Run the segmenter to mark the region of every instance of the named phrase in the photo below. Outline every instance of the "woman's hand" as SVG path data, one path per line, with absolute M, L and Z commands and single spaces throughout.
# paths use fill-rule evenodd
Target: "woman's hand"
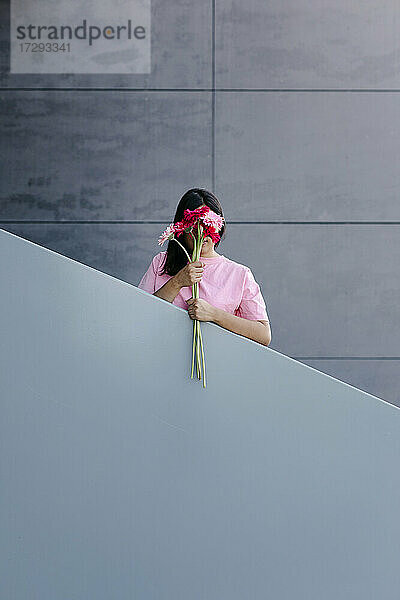
M 198 261 L 191 262 L 186 265 L 174 276 L 174 280 L 180 288 L 192 286 L 195 283 L 201 281 L 202 276 L 204 268 L 203 269 L 203 264 L 200 260 Z
M 216 312 L 216 308 L 210 304 L 205 300 L 201 298 L 194 298 L 192 297 L 185 301 L 188 303 L 188 313 L 191 319 L 195 319 L 201 321 L 213 321 L 215 317 Z

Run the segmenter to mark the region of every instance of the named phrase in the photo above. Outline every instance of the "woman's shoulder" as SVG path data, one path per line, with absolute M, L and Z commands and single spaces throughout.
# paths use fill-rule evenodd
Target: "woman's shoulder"
M 166 253 L 166 251 L 160 251 L 153 256 L 152 261 L 153 265 L 157 265 L 160 264 Z
M 225 260 L 227 264 L 228 264 L 230 268 L 234 269 L 243 276 L 250 270 L 249 267 L 224 255 Z
M 154 260 L 159 260 L 163 258 L 167 253 L 167 251 L 161 251 L 154 255 L 153 261 Z
M 168 251 L 161 251 L 159 252 L 153 256 L 153 258 L 151 262 L 153 269 L 156 275 L 160 275 L 159 270 L 163 267 L 167 252 Z
M 160 251 L 153 256 L 152 261 L 153 264 L 159 264 L 163 259 L 167 253 L 166 251 Z

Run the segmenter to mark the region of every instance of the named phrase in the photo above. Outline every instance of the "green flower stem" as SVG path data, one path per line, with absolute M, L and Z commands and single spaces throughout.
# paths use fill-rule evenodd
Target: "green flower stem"
M 197 321 L 193 320 L 193 334 L 192 355 L 191 374 L 191 378 L 193 378 L 194 365 L 195 345 L 194 341 L 196 336 L 196 322 Z M 195 252 L 195 247 L 194 245 L 193 249 L 191 262 L 194 262 Z M 192 295 L 193 299 L 195 294 L 194 289 L 194 284 L 192 284 Z M 190 232 L 193 238 L 194 239 L 193 235 L 190 230 Z
M 196 340 L 196 355 L 197 365 L 198 375 L 198 379 L 201 380 L 201 367 L 200 356 L 199 341 L 199 337 L 200 323 L 197 319 L 196 322 L 196 327 L 197 331 Z
M 206 387 L 205 363 L 204 352 L 203 343 L 200 325 L 200 321 L 199 323 L 199 327 L 198 336 L 200 342 L 201 354 L 202 358 L 203 376 L 203 387 Z M 198 237 L 200 241 L 199 247 L 200 249 L 198 255 L 198 260 L 200 257 L 200 251 L 203 243 L 204 237 L 203 232 L 203 228 L 200 223 L 200 220 L 198 220 Z
M 190 256 L 189 255 L 187 251 L 183 245 L 174 237 L 173 236 L 172 240 L 177 242 L 181 247 L 184 251 L 186 255 L 188 258 L 189 262 L 191 262 Z
M 189 230 L 191 237 L 192 235 L 193 241 L 193 246 L 192 261 L 195 261 L 196 238 L 194 236 L 192 232 L 192 229 Z
M 204 353 L 202 336 L 200 327 L 199 330 L 199 334 L 201 349 L 202 358 L 203 372 L 203 387 L 206 387 L 206 379 L 205 362 Z
M 200 367 L 200 363 L 197 349 L 198 329 L 198 322 L 195 318 L 194 321 L 193 338 L 193 342 L 192 359 L 195 353 L 196 355 L 196 364 L 197 376 L 199 380 L 201 378 Z M 192 260 L 194 261 L 198 259 L 196 257 L 197 255 L 197 240 L 193 235 L 191 231 L 190 232 L 193 238 L 193 242 L 194 244 Z M 192 285 L 192 297 L 197 299 L 198 295 L 198 289 L 197 282 Z
M 194 356 L 195 346 L 195 342 L 198 338 L 197 331 L 197 326 L 198 324 L 196 320 L 194 320 L 193 337 L 192 363 L 191 370 L 191 378 L 193 378 Z M 190 263 L 193 261 L 193 257 L 191 259 L 186 249 L 179 241 L 179 240 L 174 237 L 173 236 L 172 240 L 176 241 L 179 245 L 184 251 Z M 201 379 L 201 374 L 200 361 L 197 355 L 197 364 L 198 378 Z M 198 297 L 198 293 L 196 296 L 195 283 L 192 287 L 192 296 L 194 297 Z M 193 235 L 192 233 L 192 237 L 194 237 Z M 194 252 L 196 252 L 196 248 Z
M 201 328 L 200 321 L 198 321 L 197 328 L 197 338 L 196 342 L 198 343 L 196 345 L 200 374 L 202 370 L 202 365 L 200 361 L 201 357 L 201 347 L 202 343 Z M 200 222 L 198 219 L 197 224 L 197 233 L 198 233 L 197 237 L 198 243 L 196 247 L 196 253 L 197 255 L 196 260 L 200 260 L 200 254 L 203 241 L 203 237 L 200 228 Z M 199 298 L 199 282 L 196 283 L 197 291 L 197 298 Z M 203 386 L 204 384 L 204 376 L 203 378 Z M 204 368 L 203 370 L 203 377 L 204 375 Z M 199 378 L 201 380 L 201 374 Z
M 196 353 L 196 362 L 197 376 L 200 381 L 202 378 L 202 371 L 203 373 L 203 387 L 206 387 L 205 363 L 204 350 L 201 330 L 200 321 L 194 318 L 193 323 L 193 341 L 192 350 L 191 377 L 192 379 L 193 377 L 195 355 Z M 200 253 L 204 237 L 203 234 L 203 229 L 200 224 L 199 219 L 197 222 L 197 239 L 193 234 L 191 229 L 189 230 L 193 240 L 193 250 L 191 260 L 184 247 L 182 247 L 187 255 L 190 262 L 194 262 L 200 260 Z M 192 297 L 195 299 L 199 298 L 199 282 L 192 284 Z
M 195 346 L 194 341 L 196 333 L 196 322 L 194 319 L 193 324 L 193 335 L 192 354 L 191 375 L 192 380 L 193 378 L 194 364 L 194 360 Z
M 198 364 L 198 379 L 201 380 L 202 368 L 200 357 L 200 340 L 201 332 L 200 321 L 197 320 L 197 324 L 196 347 L 196 353 Z M 196 249 L 196 260 L 198 261 L 200 257 L 200 253 L 202 244 L 202 240 L 200 236 L 199 225 L 199 221 L 197 221 L 197 232 L 198 230 Z M 199 298 L 199 282 L 196 282 L 196 298 Z

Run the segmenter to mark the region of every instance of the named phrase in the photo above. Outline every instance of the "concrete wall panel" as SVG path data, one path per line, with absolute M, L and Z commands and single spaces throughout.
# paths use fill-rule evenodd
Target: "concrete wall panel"
M 400 410 L 396 407 L 252 341 L 209 323 L 203 323 L 209 386 L 188 377 L 192 327 L 186 311 L 105 274 L 2 231 L 0 235 L 0 324 L 2 333 L 0 390 L 2 451 L 0 455 L 2 534 L 0 541 L 0 576 L 2 596 L 13 600 L 48 598 L 85 600 L 173 598 L 177 600 L 294 598 L 301 600 L 376 598 L 394 600 L 399 597 L 400 481 Z
M 10 74 L 9 23 L 9 0 L 1 0 L 0 5 L 0 87 L 25 87 L 38 88 L 42 87 L 63 88 L 135 88 L 203 88 L 211 86 L 212 69 L 211 62 L 212 51 L 211 20 L 211 3 L 207 0 L 174 0 L 167 2 L 160 0 L 151 0 L 151 74 Z
M 400 185 L 400 96 L 395 94 L 303 92 L 287 93 L 228 92 L 217 94 L 216 113 L 216 188 L 226 205 L 233 220 L 265 221 L 400 221 L 400 204 L 397 199 Z
M 1 177 L 0 214 L 2 219 L 25 220 L 100 220 L 151 219 L 164 218 L 175 209 L 176 201 L 194 182 L 203 187 L 211 186 L 211 94 L 162 92 L 158 93 L 109 91 L 98 94 L 82 91 L 78 93 L 51 91 L 45 92 L 31 91 L 27 92 L 3 92 L 0 119 L 2 131 L 0 138 L 0 154 L 6 158 L 1 165 Z
M 281 89 L 302 88 L 381 89 L 400 88 L 399 59 L 400 41 L 395 23 L 398 6 L 390 0 L 360 0 L 328 2 L 321 0 L 298 0 L 294 3 L 289 0 L 275 0 L 269 3 L 262 0 L 251 0 L 244 3 L 239 0 L 222 0 L 216 3 L 216 79 L 218 87 L 231 88 L 277 88 Z

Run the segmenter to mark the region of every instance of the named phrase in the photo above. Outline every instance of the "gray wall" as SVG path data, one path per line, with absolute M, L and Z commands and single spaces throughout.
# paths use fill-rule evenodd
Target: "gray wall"
M 207 389 L 196 379 L 190 380 L 192 325 L 186 311 L 119 280 L 0 230 L 0 326 L 1 334 L 0 357 L 0 515 L 0 597 L 9 600 L 239 600 L 322 600 L 397 600 L 400 596 L 399 546 L 400 542 L 400 409 L 273 350 L 210 323 L 202 323 L 207 373 Z
M 154 254 L 160 250 L 155 239 L 172 218 L 179 198 L 190 187 L 200 186 L 214 190 L 223 204 L 229 228 L 220 252 L 251 267 L 262 288 L 272 324 L 273 337 L 271 347 L 400 406 L 400 240 L 399 165 L 400 151 L 400 104 L 399 33 L 393 24 L 398 5 L 391 1 L 288 2 L 187 0 L 176 2 L 152 1 L 152 73 L 148 75 L 9 75 L 8 2 L 1 0 L 0 147 L 0 227 L 137 285 Z

